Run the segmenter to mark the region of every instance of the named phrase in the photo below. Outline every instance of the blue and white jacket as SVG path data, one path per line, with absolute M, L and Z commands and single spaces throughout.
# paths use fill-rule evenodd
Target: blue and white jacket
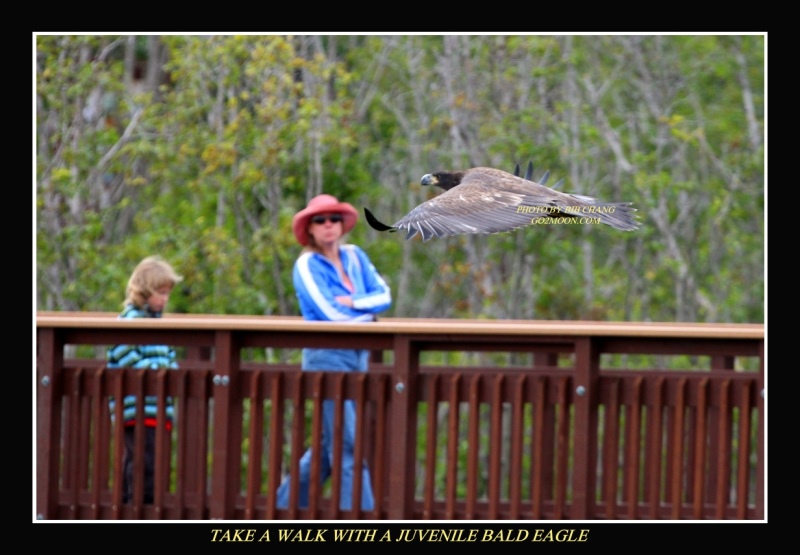
M 375 315 L 388 309 L 392 302 L 390 289 L 362 249 L 355 245 L 348 244 L 339 246 L 342 265 L 354 288 L 354 292 L 348 289 L 332 262 L 322 255 L 314 252 L 304 252 L 296 261 L 293 272 L 293 281 L 302 316 L 307 320 L 316 321 L 341 321 L 364 322 L 373 321 Z M 338 303 L 334 297 L 344 295 L 353 297 L 353 308 Z
M 163 368 L 177 369 L 178 366 L 174 349 L 165 345 L 136 345 L 120 344 L 107 349 L 107 368 L 144 368 L 156 370 Z M 139 308 L 129 303 L 119 316 L 119 319 L 148 318 L 160 318 L 162 313 L 149 311 L 149 307 Z M 136 397 L 128 394 L 123 401 L 123 420 L 126 425 L 134 425 L 136 416 Z M 145 420 L 145 426 L 155 426 L 157 411 L 157 396 L 145 396 L 144 404 Z M 166 401 L 166 413 L 168 429 L 174 416 L 174 410 L 172 399 L 168 397 Z M 115 408 L 115 402 L 112 397 L 109 405 L 113 419 Z

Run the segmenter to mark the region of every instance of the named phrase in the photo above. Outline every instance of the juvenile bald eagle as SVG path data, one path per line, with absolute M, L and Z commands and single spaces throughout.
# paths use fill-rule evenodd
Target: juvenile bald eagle
M 519 176 L 519 166 L 514 175 L 495 168 L 478 167 L 456 172 L 438 172 L 424 175 L 420 181 L 423 186 L 435 185 L 445 190 L 445 192 L 419 205 L 391 226 L 382 223 L 365 207 L 365 216 L 370 226 L 379 231 L 407 230 L 406 240 L 420 233 L 424 242 L 434 236 L 443 237 L 461 234 L 489 234 L 509 231 L 530 225 L 535 219 L 537 223 L 577 221 L 602 223 L 616 229 L 628 231 L 639 228 L 634 209 L 629 202 L 617 203 L 606 203 L 584 195 L 564 193 L 545 186 L 549 171 L 537 182 L 532 180 L 533 165 L 529 164 L 525 178 Z

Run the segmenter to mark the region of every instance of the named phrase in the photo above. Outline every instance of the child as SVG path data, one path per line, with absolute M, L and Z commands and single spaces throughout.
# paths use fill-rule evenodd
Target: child
M 134 270 L 129 281 L 120 319 L 143 318 L 160 318 L 174 286 L 183 279 L 167 262 L 155 255 L 142 260 Z M 177 368 L 175 352 L 171 347 L 160 345 L 123 345 L 115 345 L 107 351 L 107 368 L 146 368 L 150 369 Z M 131 502 L 133 494 L 133 482 L 134 446 L 136 415 L 136 397 L 128 394 L 123 401 L 123 415 L 125 447 L 123 462 L 123 503 Z M 144 503 L 149 504 L 153 503 L 155 455 L 155 441 L 157 401 L 156 396 L 145 396 L 144 406 L 145 444 L 145 468 Z M 174 412 L 171 399 L 167 398 L 165 429 L 171 429 Z M 112 419 L 115 413 L 115 401 L 112 397 L 110 404 Z

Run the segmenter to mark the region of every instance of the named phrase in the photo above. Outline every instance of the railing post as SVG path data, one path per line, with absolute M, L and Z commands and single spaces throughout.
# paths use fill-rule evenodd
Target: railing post
M 241 462 L 242 416 L 242 403 L 240 397 L 240 352 L 236 336 L 230 331 L 217 331 L 215 335 L 215 354 L 213 384 L 213 443 L 211 473 L 211 493 L 209 505 L 209 518 L 214 519 L 232 519 L 234 515 L 234 505 L 239 489 Z
M 546 410 L 542 407 L 539 427 L 541 435 L 540 441 L 542 447 L 537 454 L 541 461 L 555 461 L 555 436 L 556 432 L 555 425 L 555 413 L 551 410 Z M 548 484 L 550 493 L 546 499 L 552 499 L 552 487 L 555 477 L 553 464 L 537 465 L 537 474 L 541 484 Z M 550 352 L 534 353 L 534 369 L 544 366 L 544 367 L 558 368 L 558 354 Z M 538 512 L 541 508 L 542 499 L 538 497 L 534 505 L 536 509 L 535 514 L 538 519 Z M 543 402 L 546 403 L 546 394 L 543 394 Z
M 413 518 L 415 487 L 415 468 L 417 400 L 417 378 L 419 366 L 419 350 L 407 335 L 399 334 L 394 337 L 394 367 L 392 373 L 391 394 L 391 427 L 389 472 L 389 499 L 387 505 L 387 518 L 391 520 L 408 520 Z
M 207 392 L 207 370 L 198 371 L 187 370 L 181 382 L 181 389 L 185 393 L 181 400 L 182 406 L 178 409 L 180 436 L 179 440 L 184 449 L 180 453 L 192 453 L 207 452 L 209 439 L 208 434 L 208 412 L 212 407 L 205 395 L 211 397 L 214 392 Z M 199 518 L 204 512 L 208 502 L 206 495 L 208 466 L 206 458 L 192 457 L 181 464 L 182 475 L 179 481 L 180 486 L 179 493 L 182 503 L 189 491 L 204 496 L 192 509 L 197 511 L 195 518 Z M 199 362 L 212 361 L 213 349 L 211 345 L 188 345 L 186 349 L 186 361 L 180 365 L 187 364 L 188 367 Z M 187 391 L 199 387 L 202 392 L 196 397 L 191 397 Z M 197 379 L 196 376 L 202 376 L 202 381 Z
M 573 397 L 575 408 L 574 461 L 572 478 L 573 488 L 570 519 L 593 519 L 596 476 L 597 448 L 599 364 L 600 354 L 594 339 L 590 337 L 576 339 L 575 348 L 576 355 Z
M 63 346 L 54 328 L 39 328 L 37 335 L 37 481 L 36 519 L 57 519 L 59 479 L 59 457 L 60 453 L 63 375 Z

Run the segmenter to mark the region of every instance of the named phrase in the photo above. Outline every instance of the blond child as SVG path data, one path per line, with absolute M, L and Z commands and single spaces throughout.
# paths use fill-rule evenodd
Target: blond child
M 169 264 L 159 257 L 151 256 L 141 261 L 134 270 L 129 280 L 120 319 L 145 318 L 159 318 L 164 310 L 173 287 L 183 279 Z M 111 347 L 107 352 L 107 368 L 139 368 L 156 369 L 178 367 L 174 349 L 164 345 L 131 345 L 124 344 Z M 134 434 L 136 419 L 136 396 L 128 395 L 123 400 L 123 419 L 125 446 L 123 461 L 123 503 L 131 502 L 133 493 Z M 146 396 L 144 401 L 145 459 L 144 503 L 153 503 L 155 455 L 155 440 L 157 401 L 156 396 Z M 171 430 L 175 410 L 169 397 L 166 404 L 166 416 L 165 429 Z M 110 402 L 112 418 L 115 414 L 115 399 Z

